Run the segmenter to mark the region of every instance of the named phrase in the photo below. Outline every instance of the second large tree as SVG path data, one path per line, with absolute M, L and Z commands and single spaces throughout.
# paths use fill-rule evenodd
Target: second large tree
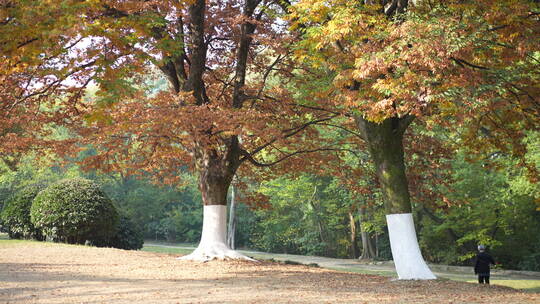
M 463 126 L 469 130 L 467 140 L 480 137 L 479 129 L 490 136 L 484 147 L 496 142 L 497 135 L 506 132 L 518 146 L 526 128 L 533 128 L 539 116 L 538 97 L 538 43 L 531 43 L 530 37 L 538 34 L 538 5 L 531 1 L 524 1 L 517 4 L 512 1 L 420 1 L 395 0 L 367 1 L 335 1 L 302 0 L 293 5 L 291 19 L 304 38 L 297 44 L 296 57 L 322 73 L 330 75 L 332 85 L 313 94 L 323 107 L 339 110 L 355 120 L 358 132 L 368 147 L 383 195 L 393 258 L 400 279 L 435 279 L 422 257 L 418 244 L 412 217 L 412 207 L 404 157 L 404 138 L 413 120 L 421 121 L 427 128 Z

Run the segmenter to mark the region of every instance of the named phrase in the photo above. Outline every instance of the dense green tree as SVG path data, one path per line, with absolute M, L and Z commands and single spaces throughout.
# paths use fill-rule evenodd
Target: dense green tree
M 265 208 L 255 210 L 256 224 L 254 228 L 254 234 L 251 240 L 256 248 L 268 251 L 342 257 L 350 257 L 350 249 L 352 245 L 349 238 L 349 232 L 348 211 L 352 202 L 348 192 L 338 184 L 336 180 L 329 177 L 324 178 L 306 175 L 290 178 L 282 177 L 262 184 L 257 191 L 269 197 L 269 205 Z
M 86 179 L 75 178 L 63 180 L 51 185 L 37 195 L 32 203 L 31 212 L 31 220 L 35 227 L 42 230 L 45 236 L 54 240 L 74 244 L 83 244 L 87 241 L 109 238 L 113 236 L 118 219 L 118 214 L 110 199 L 106 196 L 96 183 Z
M 418 212 L 426 214 L 422 218 L 421 243 L 432 262 L 448 264 L 467 264 L 474 255 L 477 243 L 486 244 L 499 261 L 507 268 L 538 269 L 540 265 L 536 262 L 538 249 L 540 225 L 540 213 L 538 201 L 540 188 L 528 170 L 519 165 L 520 161 L 504 153 L 492 154 L 481 162 L 472 162 L 467 160 L 468 152 L 463 148 L 452 162 L 452 192 L 446 193 L 452 203 L 448 208 L 433 210 L 423 205 Z M 539 167 L 537 146 L 540 142 L 536 133 L 532 133 L 526 138 L 531 150 L 526 157 L 533 166 Z
M 202 213 L 200 209 L 201 199 L 200 193 L 197 188 L 195 176 L 187 174 L 183 175 L 184 184 L 175 187 L 171 186 L 156 185 L 149 180 L 150 176 L 137 177 L 121 175 L 117 173 L 103 174 L 94 173 L 90 177 L 97 180 L 103 185 L 103 189 L 111 198 L 119 210 L 126 214 L 143 233 L 147 239 L 165 239 L 171 241 L 196 242 L 200 237 L 200 226 L 202 222 Z
M 32 238 L 38 240 L 43 240 L 43 235 L 41 230 L 35 227 L 30 218 L 30 209 L 35 196 L 45 187 L 37 185 L 28 186 L 15 194 L 15 195 L 4 204 L 0 217 L 2 224 L 8 232 L 10 238 L 22 238 L 27 239 Z

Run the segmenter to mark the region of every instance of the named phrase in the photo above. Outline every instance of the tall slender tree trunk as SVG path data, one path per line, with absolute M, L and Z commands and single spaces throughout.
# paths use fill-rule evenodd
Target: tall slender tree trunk
M 309 201 L 309 203 L 313 210 L 314 214 L 314 218 L 318 228 L 320 241 L 324 243 L 326 243 L 326 248 L 328 245 L 326 242 L 326 232 L 324 228 L 324 226 L 320 217 L 320 205 L 316 205 L 315 202 L 316 195 L 318 190 L 316 185 L 315 185 L 314 190 L 314 191 Z
M 371 122 L 359 116 L 356 120 L 359 128 L 367 144 L 374 163 L 377 176 L 383 196 L 389 233 L 392 254 L 399 279 L 435 279 L 435 277 L 425 262 L 421 254 L 417 239 L 412 215 L 410 197 L 405 169 L 403 142 L 403 134 L 412 120 L 413 116 L 407 116 L 402 118 L 394 117 L 386 119 L 380 123 Z
M 350 228 L 350 232 L 351 250 L 352 258 L 357 258 L 359 255 L 359 250 L 356 238 L 357 234 L 356 223 L 352 210 L 348 212 L 349 218 Z
M 236 213 L 236 187 L 233 182 L 231 189 L 231 196 L 229 214 L 229 218 L 227 236 L 227 243 L 230 248 L 234 250 L 235 248 L 235 234 L 237 222 Z
M 378 257 L 380 256 L 379 249 L 379 233 L 376 233 L 375 236 L 375 256 Z
M 370 236 L 368 232 L 364 229 L 362 223 L 367 219 L 366 212 L 366 208 L 361 207 L 359 211 L 360 219 L 360 227 L 362 246 L 362 253 L 359 259 L 364 260 L 370 260 L 375 258 L 376 256 L 376 251 L 374 247 L 373 241 Z

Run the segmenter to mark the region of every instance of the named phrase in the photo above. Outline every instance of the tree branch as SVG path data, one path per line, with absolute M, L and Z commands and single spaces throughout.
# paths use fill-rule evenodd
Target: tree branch
M 193 91 L 197 106 L 209 102 L 208 97 L 205 96 L 203 78 L 203 74 L 205 70 L 206 64 L 207 49 L 204 37 L 205 11 L 206 4 L 205 0 L 196 0 L 193 4 L 189 6 L 191 47 L 191 63 L 188 77 L 182 89 L 184 91 Z
M 250 154 L 252 156 L 258 153 L 274 143 L 280 139 L 283 139 L 291 137 L 295 135 L 312 125 L 318 124 L 318 123 L 330 120 L 338 116 L 336 115 L 328 117 L 327 117 L 308 122 L 296 128 L 292 128 L 287 130 L 284 130 L 283 133 L 287 133 L 281 137 L 277 138 L 275 138 L 253 150 Z M 245 160 L 243 159 L 242 158 L 241 162 Z
M 256 29 L 256 24 L 249 21 L 261 0 L 246 0 L 243 12 L 243 14 L 246 19 L 241 26 L 241 35 L 239 40 L 234 79 L 235 79 L 234 88 L 232 99 L 233 107 L 236 108 L 241 108 L 245 97 L 243 89 L 245 83 L 247 67 L 247 62 L 250 46 L 253 39 L 252 36 Z M 259 13 L 256 19 L 260 19 L 264 10 Z
M 416 116 L 409 114 L 408 114 L 404 116 L 400 118 L 399 117 L 397 131 L 398 133 L 403 135 L 408 127 L 414 120 L 416 117 Z
M 454 57 L 450 57 L 451 61 L 452 60 L 462 67 L 468 66 L 476 69 L 487 70 L 489 70 L 489 68 L 487 67 L 476 65 L 468 62 L 462 59 L 459 59 Z
M 321 123 L 321 125 L 323 125 L 337 128 L 347 132 L 363 140 L 365 140 L 365 139 L 362 134 L 355 132 L 349 129 L 342 126 L 329 123 Z
M 353 152 L 352 150 L 339 148 L 319 148 L 317 149 L 303 150 L 299 150 L 288 154 L 282 157 L 275 161 L 268 163 L 263 163 L 256 160 L 251 153 L 243 149 L 240 149 L 240 153 L 244 156 L 241 160 L 241 162 L 247 160 L 254 165 L 258 167 L 269 167 L 277 164 L 289 158 L 299 154 L 319 152 L 326 151 L 344 151 Z

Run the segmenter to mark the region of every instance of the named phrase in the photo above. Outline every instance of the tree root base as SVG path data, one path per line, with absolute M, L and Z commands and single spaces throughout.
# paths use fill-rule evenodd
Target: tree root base
M 257 260 L 253 259 L 227 247 L 227 246 L 223 244 L 219 244 L 219 245 L 199 247 L 193 252 L 191 254 L 184 256 L 176 258 L 182 260 L 205 262 L 217 259 L 218 260 L 243 260 L 257 262 Z

